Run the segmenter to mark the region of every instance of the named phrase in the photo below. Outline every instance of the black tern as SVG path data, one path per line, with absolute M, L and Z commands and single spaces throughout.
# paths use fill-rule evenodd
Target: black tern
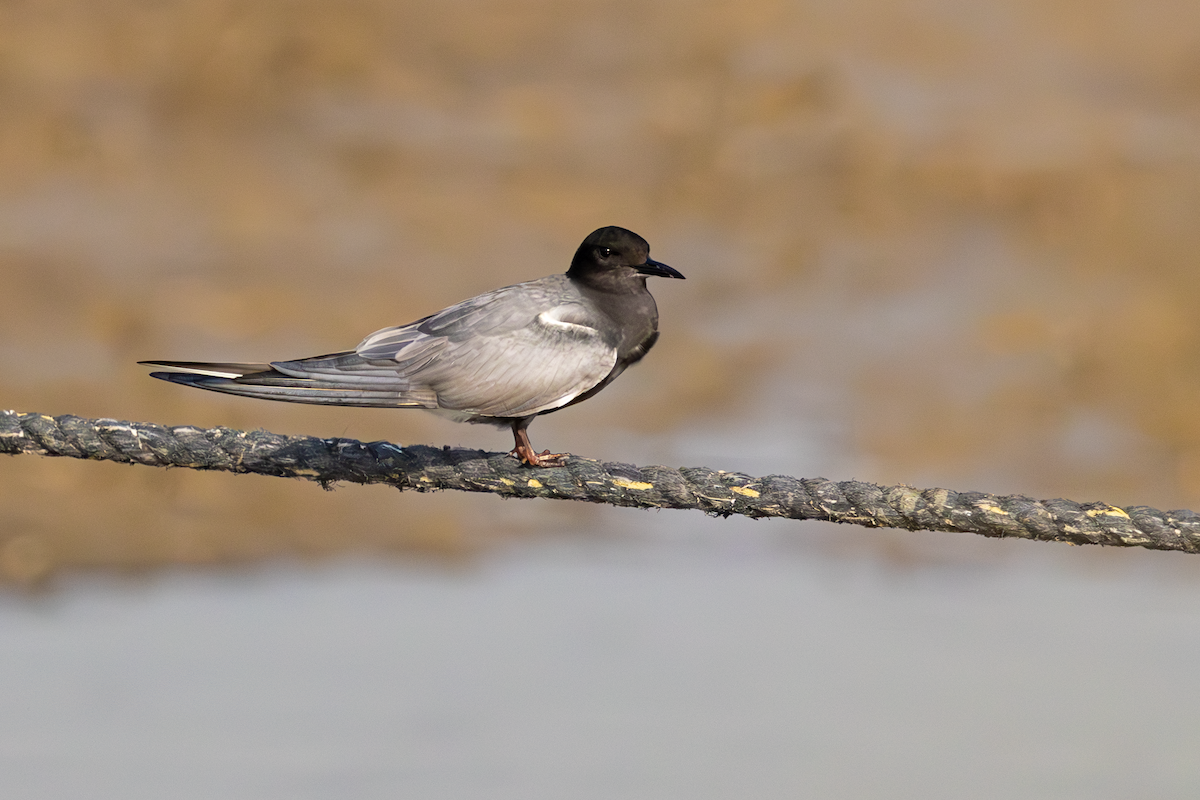
M 146 361 L 139 363 L 176 370 L 150 373 L 155 378 L 213 391 L 279 401 L 346 406 L 428 409 L 460 421 L 510 426 L 516 443 L 510 454 L 532 466 L 560 466 L 569 453 L 535 452 L 526 430 L 535 416 L 556 411 L 592 397 L 645 355 L 658 339 L 658 311 L 645 283 L 649 276 L 684 278 L 678 271 L 649 257 L 649 245 L 641 236 L 618 226 L 596 229 L 578 248 L 567 272 L 490 291 L 403 326 L 384 328 L 366 337 L 354 350 L 296 360 L 261 363 Z

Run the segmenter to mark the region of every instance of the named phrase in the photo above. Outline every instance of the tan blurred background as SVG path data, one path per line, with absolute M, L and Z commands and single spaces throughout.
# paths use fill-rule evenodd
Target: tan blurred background
M 1170 507 L 1200 507 L 1200 268 L 1200 4 L 1170 0 L 896 4 L 879 2 L 384 2 L 0 1 L 0 408 L 504 450 L 507 434 L 414 413 L 313 408 L 222 397 L 149 380 L 138 359 L 266 360 L 348 349 L 373 329 L 406 322 L 481 291 L 563 270 L 582 236 L 605 223 L 632 227 L 690 280 L 653 283 L 665 334 L 645 362 L 596 399 L 533 425 L 535 444 L 598 458 L 894 482 Z M 492 541 L 658 519 L 563 504 L 504 503 L 492 497 L 400 495 L 378 487 L 323 492 L 308 483 L 25 457 L 0 459 L 0 575 L 12 583 L 33 583 L 63 568 L 139 569 L 167 563 L 217 563 L 356 550 L 462 555 Z

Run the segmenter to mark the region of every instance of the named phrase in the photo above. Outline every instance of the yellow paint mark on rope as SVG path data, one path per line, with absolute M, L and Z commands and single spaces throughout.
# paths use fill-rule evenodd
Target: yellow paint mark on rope
M 979 507 L 981 510 L 1005 516 L 1009 515 L 1009 512 L 1000 507 L 993 504 L 981 504 Z
M 506 485 L 511 486 L 515 485 L 515 481 L 502 477 L 498 479 L 502 483 Z
M 1119 507 L 1109 506 L 1107 508 L 1101 509 L 1092 509 L 1087 511 L 1086 514 L 1090 517 L 1095 517 L 1100 515 L 1104 515 L 1120 517 L 1128 519 L 1129 515 Z
M 642 491 L 653 488 L 653 484 L 645 482 L 636 481 L 632 481 L 622 478 L 615 478 L 612 483 L 619 487 L 633 490 Z
M 542 488 L 543 484 L 536 479 L 528 479 L 527 485 L 532 488 Z
M 747 497 L 756 498 L 760 496 L 760 492 L 756 490 L 746 487 L 733 486 L 729 488 L 733 492 Z

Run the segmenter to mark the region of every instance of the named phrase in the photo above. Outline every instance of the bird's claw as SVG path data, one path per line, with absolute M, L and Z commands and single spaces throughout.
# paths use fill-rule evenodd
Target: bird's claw
M 537 454 L 537 466 L 548 467 L 554 467 L 565 466 L 566 460 L 572 455 L 568 453 L 551 453 L 547 450 L 542 451 L 544 452 Z
M 518 447 L 510 451 L 507 455 L 518 459 L 528 466 L 537 467 L 556 467 L 565 466 L 566 460 L 572 454 L 566 453 L 552 453 L 548 450 L 544 450 L 540 454 L 532 450 Z

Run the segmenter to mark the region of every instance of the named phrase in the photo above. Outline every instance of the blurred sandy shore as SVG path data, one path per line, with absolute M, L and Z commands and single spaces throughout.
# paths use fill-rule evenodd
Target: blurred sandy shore
M 890 3 L 664 2 L 81 2 L 0 4 L 0 406 L 20 410 L 502 449 L 504 434 L 415 414 L 310 408 L 226 398 L 151 382 L 134 362 L 147 358 L 261 360 L 351 348 L 366 332 L 416 318 L 486 289 L 563 270 L 582 236 L 603 223 L 632 227 L 690 280 L 657 289 L 664 335 L 647 360 L 592 402 L 535 423 L 535 443 L 603 458 L 978 489 L 1175 508 L 1200 506 L 1200 268 L 1200 5 L 1174 2 L 968 2 L 905 11 Z M 33 582 L 66 567 L 130 569 L 361 549 L 459 555 L 504 537 L 606 529 L 609 511 L 345 487 L 331 494 L 295 482 L 22 458 L 0 460 L 0 576 Z M 883 537 L 887 554 L 911 546 Z

